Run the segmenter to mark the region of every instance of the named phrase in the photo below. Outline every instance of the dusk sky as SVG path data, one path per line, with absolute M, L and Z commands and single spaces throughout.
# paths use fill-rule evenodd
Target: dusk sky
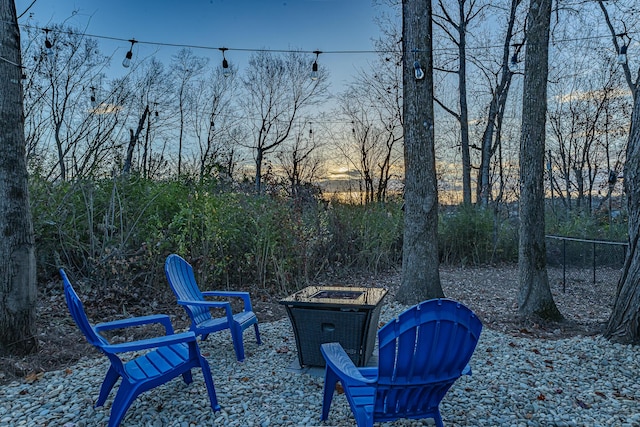
M 51 24 L 65 22 L 91 35 L 126 40 L 124 41 L 100 39 L 101 50 L 108 55 L 114 54 L 111 70 L 116 73 L 121 61 L 130 46 L 126 39 L 139 40 L 134 49 L 134 60 L 156 54 L 165 64 L 181 47 L 161 46 L 163 44 L 201 46 L 213 49 L 193 49 L 196 55 L 209 57 L 214 63 L 223 59 L 218 47 L 227 47 L 226 58 L 241 68 L 240 72 L 252 50 L 258 49 L 320 51 L 327 52 L 320 55 L 318 62 L 329 69 L 334 91 L 355 73 L 355 69 L 364 67 L 376 56 L 371 53 L 343 53 L 349 51 L 373 51 L 372 39 L 378 37 L 379 31 L 374 19 L 381 7 L 374 7 L 371 0 L 175 0 L 168 1 L 116 0 L 36 0 L 30 8 L 33 0 L 15 0 L 20 24 L 30 24 L 45 27 Z

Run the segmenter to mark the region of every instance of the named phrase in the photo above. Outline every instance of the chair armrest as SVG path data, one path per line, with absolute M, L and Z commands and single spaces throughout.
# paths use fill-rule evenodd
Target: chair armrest
M 355 365 L 339 343 L 326 343 L 321 345 L 321 352 L 326 362 L 327 367 L 332 369 L 340 379 L 347 379 L 349 385 L 375 385 L 377 378 L 377 374 L 375 378 L 366 378 Z
M 159 323 L 165 327 L 166 334 L 169 335 L 174 333 L 170 319 L 168 315 L 160 314 L 156 314 L 154 315 L 142 316 L 101 323 L 98 324 L 93 327 L 96 332 L 99 333 L 103 331 L 118 329 L 149 324 Z
M 185 332 L 181 333 L 168 335 L 146 339 L 122 343 L 116 344 L 110 344 L 102 346 L 100 348 L 109 353 L 120 353 L 136 351 L 161 347 L 182 343 L 191 342 L 196 342 L 196 338 L 194 332 Z
M 196 306 L 212 308 L 219 308 L 224 309 L 226 314 L 227 318 L 231 321 L 233 317 L 233 313 L 229 302 L 213 301 L 206 301 L 184 300 L 179 300 L 176 302 L 180 305 Z
M 216 297 L 225 297 L 242 298 L 244 305 L 244 311 L 253 311 L 249 292 L 227 291 L 206 291 L 202 292 L 203 296 Z

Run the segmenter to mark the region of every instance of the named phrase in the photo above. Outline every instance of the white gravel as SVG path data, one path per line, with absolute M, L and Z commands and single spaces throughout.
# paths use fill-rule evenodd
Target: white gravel
M 577 337 L 559 340 L 517 338 L 485 328 L 472 360 L 473 376 L 459 379 L 441 403 L 441 412 L 446 426 L 640 426 L 640 348 L 614 344 L 600 337 Z M 245 332 L 246 359 L 244 363 L 236 362 L 228 333 L 216 333 L 200 345 L 211 366 L 221 411 L 214 414 L 209 405 L 201 372 L 194 370 L 194 382 L 187 387 L 179 378 L 139 396 L 128 411 L 121 426 L 308 426 L 319 425 L 323 383 L 321 371 L 315 370 L 299 372 L 292 369 L 297 360 L 295 342 L 288 318 L 276 322 L 259 324 L 264 345 L 257 347 L 251 328 Z M 32 383 L 16 382 L 0 388 L 0 426 L 61 426 L 65 427 L 106 426 L 114 391 L 102 408 L 92 408 L 109 361 L 96 352 L 64 370 L 48 372 Z M 327 425 L 352 427 L 355 423 L 344 396 L 336 393 Z M 385 322 L 405 308 L 394 303 L 387 303 L 382 310 L 381 321 Z M 382 426 L 431 425 L 431 420 L 403 421 L 382 424 Z

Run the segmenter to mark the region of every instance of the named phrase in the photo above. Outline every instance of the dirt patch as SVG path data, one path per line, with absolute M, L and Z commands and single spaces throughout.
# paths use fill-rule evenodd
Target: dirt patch
M 596 335 L 601 333 L 610 313 L 620 272 L 616 269 L 597 269 L 595 284 L 592 270 L 549 270 L 549 278 L 554 301 L 567 320 L 560 323 L 545 324 L 520 321 L 517 310 L 518 276 L 517 266 L 481 267 L 466 268 L 442 266 L 440 271 L 443 290 L 448 297 L 458 300 L 472 308 L 482 320 L 486 327 L 516 336 L 549 339 L 557 339 L 580 335 Z M 49 370 L 62 369 L 89 354 L 99 355 L 96 349 L 88 344 L 73 322 L 67 311 L 61 282 L 55 281 L 41 288 L 37 308 L 38 352 L 25 357 L 0 357 L 0 384 L 35 375 Z M 97 322 L 158 313 L 170 314 L 175 330 L 188 329 L 189 322 L 185 312 L 175 302 L 175 298 L 168 288 L 165 293 L 154 290 L 135 290 L 114 288 L 106 290 L 87 289 L 79 284 L 75 286 L 83 301 L 89 320 Z M 400 282 L 400 274 L 392 272 L 379 275 L 361 275 L 337 279 L 327 279 L 318 285 L 335 284 L 361 286 L 381 286 L 389 288 L 388 298 L 392 298 Z M 270 295 L 265 292 L 252 292 L 252 302 L 260 322 L 269 322 L 286 317 L 284 307 L 277 302 L 286 295 Z M 153 332 L 140 328 L 127 336 L 115 337 L 116 341 L 142 338 Z

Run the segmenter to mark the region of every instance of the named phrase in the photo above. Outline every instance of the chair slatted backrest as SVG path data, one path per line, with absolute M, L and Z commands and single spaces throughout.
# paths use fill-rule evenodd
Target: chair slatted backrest
M 78 327 L 85 336 L 89 343 L 99 348 L 108 344 L 105 339 L 95 332 L 86 315 L 83 305 L 76 292 L 72 286 L 65 272 L 61 268 L 60 273 L 63 280 L 67 306 L 71 315 Z
M 172 254 L 167 257 L 165 264 L 165 270 L 170 286 L 178 300 L 193 301 L 204 301 L 204 297 L 197 284 L 192 267 L 188 262 L 178 255 Z M 203 322 L 211 319 L 211 314 L 208 307 L 194 306 L 184 306 L 192 320 L 195 326 Z
M 406 416 L 418 415 L 428 409 L 437 406 L 450 387 L 465 369 L 476 347 L 482 328 L 481 322 L 470 309 L 455 301 L 446 299 L 437 299 L 423 302 L 402 313 L 396 320 L 392 321 L 379 330 L 379 357 L 378 388 L 376 402 L 376 419 L 388 419 Z

